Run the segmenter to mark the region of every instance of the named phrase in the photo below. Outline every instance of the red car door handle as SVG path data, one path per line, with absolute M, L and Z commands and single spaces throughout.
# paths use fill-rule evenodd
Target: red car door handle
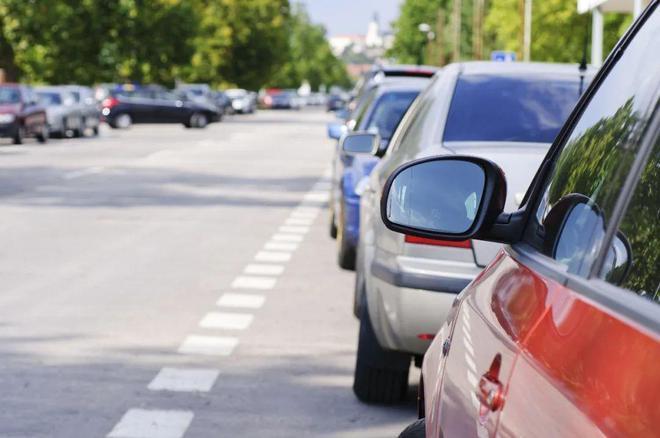
M 504 402 L 503 386 L 498 379 L 501 365 L 501 355 L 497 353 L 488 371 L 482 375 L 476 393 L 478 399 L 482 406 L 487 407 L 490 411 L 495 411 L 501 408 Z
M 482 405 L 492 411 L 496 411 L 502 407 L 504 399 L 503 396 L 503 386 L 497 379 L 493 379 L 486 373 L 480 379 L 477 392 L 477 397 Z

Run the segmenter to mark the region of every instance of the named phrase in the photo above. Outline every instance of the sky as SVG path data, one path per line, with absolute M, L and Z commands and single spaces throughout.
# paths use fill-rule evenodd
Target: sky
M 399 11 L 399 4 L 402 0 L 297 0 L 301 3 L 305 4 L 313 22 L 324 25 L 328 32 L 329 37 L 346 34 L 365 34 L 369 22 L 373 16 L 374 12 L 378 12 L 381 25 L 384 29 L 390 29 L 389 23 L 397 18 Z

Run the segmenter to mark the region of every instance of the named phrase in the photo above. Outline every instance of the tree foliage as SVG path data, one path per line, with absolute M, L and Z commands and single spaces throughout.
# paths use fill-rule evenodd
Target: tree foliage
M 317 89 L 322 85 L 337 85 L 346 87 L 351 84 L 344 64 L 335 57 L 326 39 L 326 32 L 323 26 L 312 24 L 306 11 L 301 5 L 296 5 L 292 15 L 289 30 L 289 47 L 288 58 L 282 67 L 270 82 L 270 86 L 286 88 L 296 87 L 304 81 L 308 81 L 313 89 Z
M 424 63 L 441 65 L 452 60 L 453 44 L 453 8 L 458 3 L 453 0 L 403 0 L 400 15 L 394 24 L 395 42 L 389 54 L 399 62 L 416 63 L 422 57 Z M 535 61 L 558 62 L 579 62 L 583 56 L 585 40 L 588 45 L 591 19 L 589 14 L 578 14 L 575 0 L 533 0 L 531 60 Z M 486 0 L 483 18 L 484 27 L 482 41 L 485 57 L 491 50 L 508 50 L 521 53 L 520 31 L 522 23 L 520 9 L 520 0 Z M 460 60 L 475 59 L 479 57 L 473 52 L 475 34 L 473 30 L 475 19 L 474 0 L 462 0 L 460 12 L 461 19 L 460 36 Z M 623 14 L 605 14 L 604 47 L 607 53 L 631 23 L 631 16 Z M 436 38 L 427 44 L 424 34 L 417 29 L 420 23 L 430 24 Z
M 256 89 L 277 79 L 298 86 L 303 78 L 315 84 L 320 83 L 332 84 L 345 81 L 345 67 L 331 54 L 323 29 L 312 25 L 304 13 L 291 14 L 289 0 L 0 0 L 0 68 L 4 69 L 9 79 L 32 82 L 89 84 L 120 81 L 153 82 L 171 85 L 177 80 L 206 82 Z

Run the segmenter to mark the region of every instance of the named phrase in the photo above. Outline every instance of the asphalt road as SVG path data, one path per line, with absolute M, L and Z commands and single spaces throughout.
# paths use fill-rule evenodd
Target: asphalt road
M 298 112 L 263 112 L 248 116 L 236 116 L 202 130 L 187 130 L 177 125 L 142 125 L 123 132 L 104 129 L 98 139 L 53 140 L 44 146 L 32 141 L 22 146 L 0 145 L 0 437 L 246 437 L 395 437 L 415 416 L 413 384 L 409 402 L 399 407 L 373 407 L 357 402 L 351 390 L 358 325 L 351 312 L 354 276 L 337 268 L 335 243 L 328 237 L 327 176 L 333 145 L 325 136 L 325 124 L 331 117 L 317 109 Z

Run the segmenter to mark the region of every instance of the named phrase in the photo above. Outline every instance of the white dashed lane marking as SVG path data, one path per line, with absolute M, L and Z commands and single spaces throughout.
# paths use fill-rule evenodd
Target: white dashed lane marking
M 288 225 L 299 225 L 308 226 L 313 224 L 314 220 L 310 218 L 297 218 L 294 217 L 286 219 L 285 224 Z
M 279 233 L 272 236 L 272 240 L 276 241 L 291 242 L 300 242 L 303 240 L 303 236 L 296 234 L 283 234 Z
M 160 371 L 148 386 L 148 389 L 156 391 L 162 390 L 180 392 L 207 392 L 211 390 L 219 374 L 219 370 L 209 369 L 198 369 L 170 368 L 166 367 Z
M 271 251 L 295 251 L 298 247 L 298 243 L 292 242 L 274 242 L 270 241 L 272 242 L 268 242 L 264 245 L 264 249 Z
M 268 290 L 274 288 L 277 281 L 277 278 L 266 277 L 244 276 L 238 276 L 232 283 L 231 287 L 235 289 L 245 289 Z
M 234 349 L 239 343 L 238 339 L 233 337 L 218 337 L 212 336 L 190 335 L 184 341 L 178 350 L 179 353 L 184 354 L 192 354 L 210 356 L 227 356 L 231 355 Z
M 252 322 L 254 317 L 251 314 L 239 313 L 209 312 L 200 322 L 198 326 L 205 328 L 216 329 L 239 330 L 243 330 L 248 328 Z
M 109 434 L 107 438 L 179 438 L 183 437 L 195 414 L 189 411 L 130 409 L 126 413 Z
M 256 309 L 262 307 L 265 301 L 265 297 L 261 295 L 227 293 L 222 295 L 216 304 L 221 307 L 242 308 Z
M 281 275 L 284 271 L 285 267 L 283 265 L 265 264 L 249 264 L 245 267 L 244 272 L 245 274 L 258 275 Z
M 286 226 L 281 226 L 278 231 L 282 233 L 306 234 L 308 231 L 309 233 L 310 228 L 306 226 L 290 226 L 284 225 Z
M 290 260 L 291 254 L 287 252 L 265 251 L 259 251 L 255 257 L 255 261 L 264 262 L 285 262 Z

